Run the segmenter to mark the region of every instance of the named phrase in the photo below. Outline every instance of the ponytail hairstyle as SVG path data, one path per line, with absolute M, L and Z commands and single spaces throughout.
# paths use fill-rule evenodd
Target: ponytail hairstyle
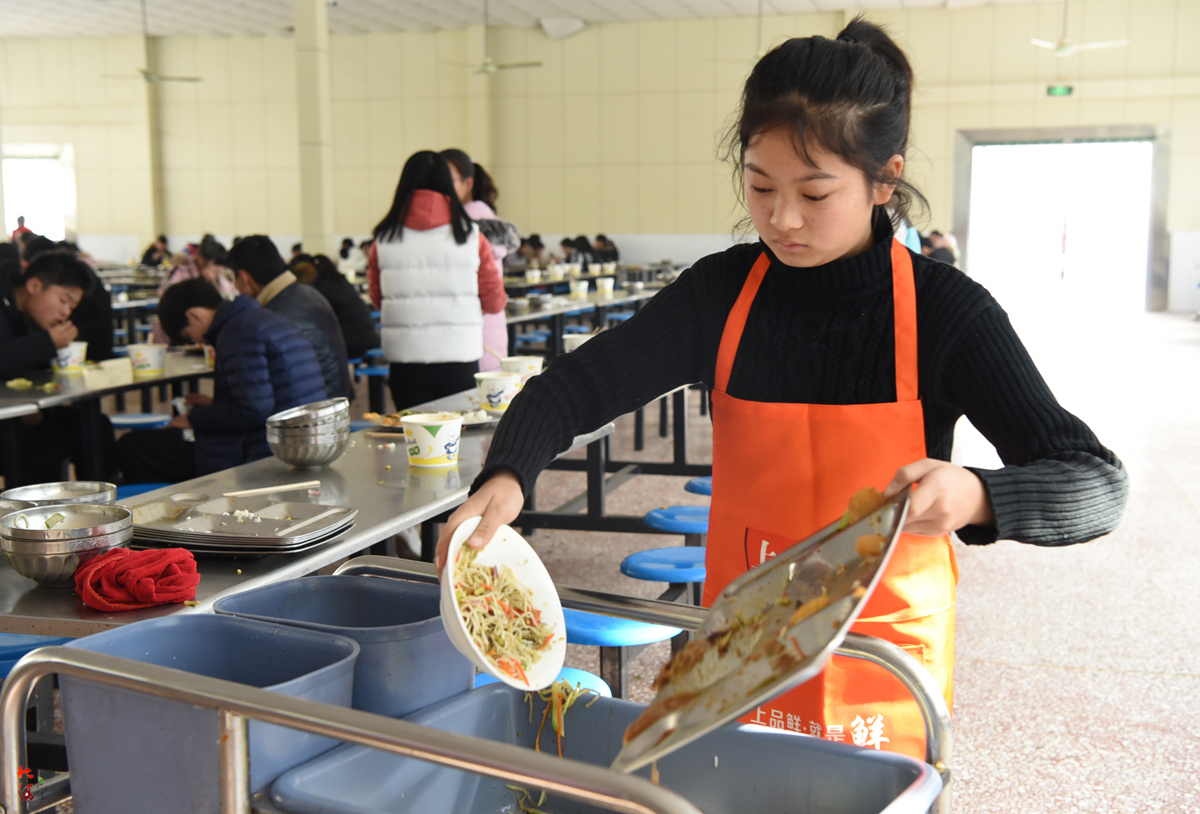
M 437 153 L 427 150 L 414 153 L 407 161 L 402 171 L 391 208 L 374 230 L 374 238 L 380 241 L 403 240 L 404 221 L 410 209 L 413 197 L 418 190 L 427 189 L 447 196 L 450 208 L 450 222 L 455 240 L 460 245 L 465 244 L 472 227 L 470 218 L 466 215 L 454 189 L 452 178 L 447 160 Z
M 864 173 L 869 184 L 894 186 L 892 198 L 886 206 L 876 206 L 872 223 L 889 216 L 889 208 L 897 218 L 905 218 L 914 205 L 927 212 L 929 206 L 923 195 L 908 182 L 885 171 L 886 162 L 894 155 L 906 156 L 910 130 L 913 71 L 903 52 L 881 27 L 857 16 L 832 40 L 819 36 L 789 39 L 759 59 L 745 83 L 738 116 L 722 140 L 722 157 L 733 165 L 737 197 L 745 205 L 743 179 L 746 148 L 755 136 L 784 126 L 793 132 L 797 154 L 811 165 L 810 149 L 814 145 L 835 154 Z M 749 223 L 748 215 L 738 227 Z
M 482 201 L 495 211 L 495 201 L 499 198 L 499 193 L 491 176 L 487 172 L 482 165 L 475 163 L 473 166 L 474 172 L 473 199 Z

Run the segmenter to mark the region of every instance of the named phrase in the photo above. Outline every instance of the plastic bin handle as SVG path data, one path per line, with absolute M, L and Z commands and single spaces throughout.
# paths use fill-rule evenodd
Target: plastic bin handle
M 630 814 L 702 814 L 686 799 L 641 777 L 622 774 L 605 768 L 470 736 L 446 732 L 397 719 L 274 692 L 242 684 L 81 649 L 52 646 L 32 651 L 16 664 L 0 692 L 0 814 L 19 814 L 24 811 L 18 774 L 25 750 L 24 726 L 26 703 L 36 681 L 49 673 L 65 675 L 217 711 L 220 720 L 219 757 L 221 814 L 248 814 L 250 807 L 246 721 L 251 719 L 289 727 L 528 786 L 540 787 L 587 803 Z

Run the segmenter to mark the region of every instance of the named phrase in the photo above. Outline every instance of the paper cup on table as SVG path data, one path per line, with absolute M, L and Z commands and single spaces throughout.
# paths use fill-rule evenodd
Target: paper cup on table
M 206 344 L 205 343 L 204 348 L 205 364 L 208 369 L 215 369 L 216 353 L 215 346 Z
M 491 541 L 480 553 L 476 562 L 484 566 L 509 567 L 518 581 L 529 590 L 531 603 L 540 613 L 540 619 L 551 629 L 551 636 L 537 661 L 523 670 L 526 681 L 502 669 L 476 645 L 466 626 L 459 608 L 453 569 L 459 553 L 482 519 L 476 516 L 463 521 L 453 535 L 448 549 L 446 571 L 442 574 L 440 607 L 442 622 L 452 644 L 481 670 L 508 685 L 523 690 L 536 690 L 550 685 L 556 679 L 565 661 L 566 643 L 566 628 L 561 603 L 552 579 L 532 547 L 508 525 L 501 525 Z
M 519 392 L 521 383 L 521 374 L 498 371 L 476 373 L 475 377 L 478 387 L 481 406 L 488 414 L 498 415 L 503 413 L 507 408 L 513 397 Z
M 69 342 L 69 344 L 57 350 L 57 356 L 53 366 L 56 371 L 66 373 L 77 373 L 83 371 L 88 343 L 85 341 Z
M 540 283 L 542 279 L 542 271 L 535 269 L 529 269 L 524 272 L 525 280 L 528 283 Z
M 589 285 L 588 280 L 573 280 L 569 282 L 570 290 L 570 297 L 574 299 L 582 299 L 587 297 Z
M 602 269 L 603 273 L 610 274 L 615 273 L 617 269 L 617 263 L 609 261 L 602 264 Z
M 130 361 L 133 368 L 134 376 L 139 378 L 161 376 L 164 372 L 167 346 L 158 344 L 132 344 L 127 346 Z
M 549 281 L 556 282 L 564 280 L 566 275 L 565 269 L 560 264 L 554 264 L 546 271 L 546 276 Z
M 463 419 L 461 415 L 446 413 L 430 413 L 404 416 L 401 420 L 404 432 L 409 465 L 420 467 L 448 467 L 457 465 Z
M 539 374 L 542 370 L 544 362 L 544 358 L 540 356 L 514 356 L 501 359 L 501 368 L 503 372 L 518 374 L 523 382 L 531 376 Z
M 567 264 L 568 265 L 569 273 L 574 275 L 578 275 L 582 273 L 582 263 L 576 262 Z
M 610 277 L 601 277 L 596 280 L 596 287 L 598 293 L 610 295 L 613 294 L 614 288 L 614 278 Z
M 587 341 L 592 338 L 593 334 L 564 334 L 562 337 L 563 347 L 566 352 L 571 352 Z

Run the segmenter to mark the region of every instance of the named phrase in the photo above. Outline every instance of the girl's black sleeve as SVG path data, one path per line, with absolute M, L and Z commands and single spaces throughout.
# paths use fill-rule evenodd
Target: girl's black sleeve
M 986 544 L 1002 538 L 1038 545 L 1058 546 L 1084 542 L 1111 532 L 1120 520 L 1128 497 L 1128 475 L 1118 457 L 1103 445 L 1088 426 L 1058 403 L 1001 308 L 994 304 L 966 324 L 949 354 L 943 377 L 945 396 L 959 406 L 975 427 L 996 447 L 1004 467 L 994 470 L 969 468 L 983 480 L 995 514 L 995 528 L 968 526 L 958 531 L 959 538 L 969 544 Z
M 592 431 L 678 387 L 703 380 L 704 344 L 701 340 L 703 329 L 695 283 L 702 261 L 645 303 L 641 310 L 623 324 L 598 334 L 573 352 L 557 357 L 543 373 L 530 379 L 512 403 L 498 427 L 483 470 L 471 490 L 478 489 L 500 467 L 515 471 L 528 495 L 541 471 L 579 435 Z

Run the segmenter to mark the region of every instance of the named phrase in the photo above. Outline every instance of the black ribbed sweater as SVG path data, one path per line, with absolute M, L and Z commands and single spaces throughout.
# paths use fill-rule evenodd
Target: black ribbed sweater
M 971 469 L 982 478 L 993 507 L 996 527 L 967 526 L 958 532 L 963 542 L 981 545 L 1005 538 L 1040 545 L 1063 545 L 1087 541 L 1113 531 L 1123 511 L 1128 491 L 1126 469 L 1084 423 L 1057 403 L 1000 306 L 983 287 L 952 267 L 913 254 L 917 304 L 919 371 L 928 456 L 949 461 L 955 423 L 964 413 L 998 450 L 1003 469 Z M 589 432 L 684 384 L 702 382 L 712 389 L 717 351 L 726 318 L 764 244 L 743 244 L 700 260 L 620 326 L 598 335 L 573 353 L 559 357 L 517 396 L 500 424 L 475 490 L 499 467 L 514 470 L 528 493 L 540 472 L 581 433 Z M 869 251 L 808 270 L 786 266 L 774 258 L 752 307 L 729 382 L 728 394 L 743 400 L 798 403 L 853 404 L 896 400 L 889 227 L 883 226 Z

